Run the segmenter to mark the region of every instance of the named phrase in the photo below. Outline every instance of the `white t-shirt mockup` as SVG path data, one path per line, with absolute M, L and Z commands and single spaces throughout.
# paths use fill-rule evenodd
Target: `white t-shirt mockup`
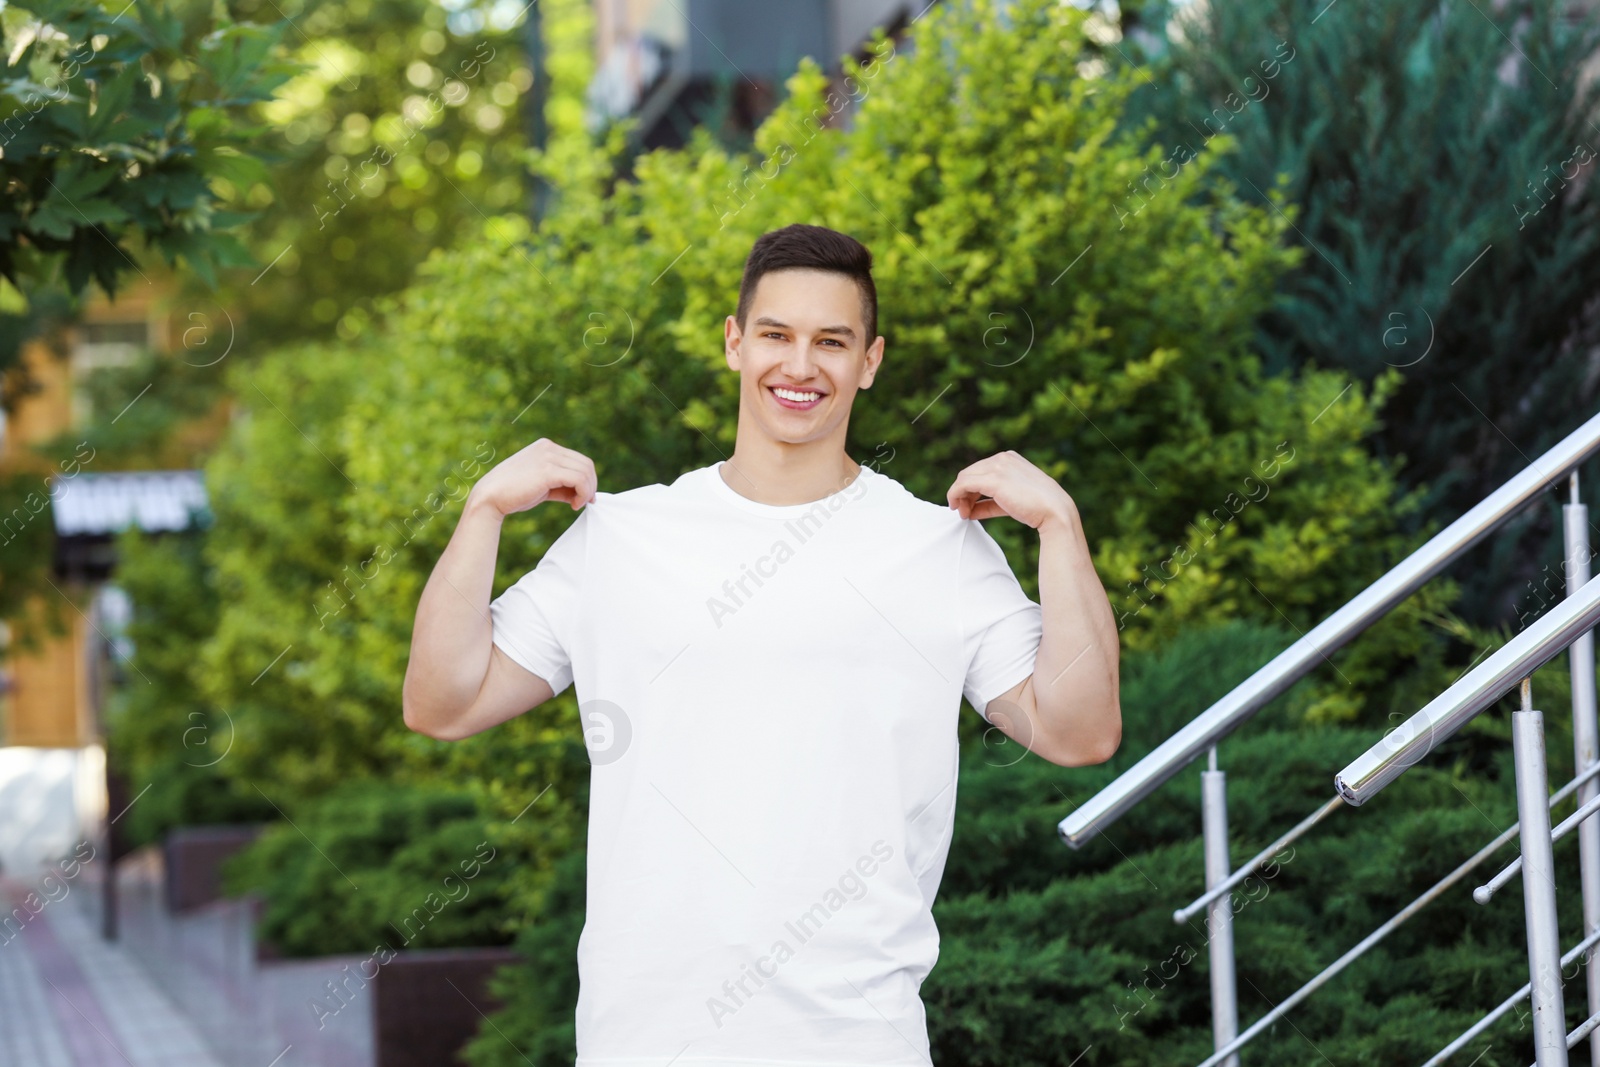
M 686 472 L 672 483 L 596 495 L 536 565 L 491 604 L 493 642 L 559 693 L 574 685 L 591 760 L 586 917 L 578 948 L 577 1067 L 880 1067 L 931 1062 L 920 986 L 938 958 L 939 936 L 930 911 L 948 856 L 955 811 L 960 697 L 979 709 L 1032 674 L 1042 630 L 1041 607 L 1025 595 L 999 547 L 980 522 L 914 496 L 897 481 L 864 465 L 850 486 L 814 503 L 775 507 L 745 498 L 723 480 L 720 463 Z

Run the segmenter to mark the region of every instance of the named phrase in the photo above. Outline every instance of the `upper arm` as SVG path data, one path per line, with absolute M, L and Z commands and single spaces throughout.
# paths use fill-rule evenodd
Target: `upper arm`
M 962 635 L 963 691 L 972 707 L 988 718 L 987 707 L 1003 697 L 1014 701 L 1034 667 L 1042 637 L 1042 613 L 1040 605 L 1028 598 L 1010 568 L 1003 551 L 980 522 L 971 519 L 964 524 L 957 575 L 956 601 Z
M 978 709 L 983 718 L 1007 737 L 1041 756 L 1038 745 L 1039 737 L 1037 711 L 1032 692 L 1032 674 L 1015 686 L 990 700 Z
M 490 661 L 483 682 L 476 697 L 462 715 L 452 724 L 448 740 L 458 740 L 481 732 L 524 713 L 552 698 L 555 694 L 550 682 L 520 665 L 491 641 Z
M 565 691 L 573 682 L 572 646 L 583 602 L 581 593 L 587 556 L 587 532 L 591 511 L 587 506 L 546 551 L 537 566 L 490 602 L 490 660 L 476 698 L 451 729 L 452 738 L 470 736 L 513 718 Z
M 1039 717 L 1031 673 L 1023 682 L 991 700 L 982 710 L 985 718 L 1006 735 L 1040 757 L 1060 766 L 1074 767 L 1092 765 L 1104 762 L 1102 758 L 1084 753 L 1068 739 L 1052 738 L 1045 730 Z

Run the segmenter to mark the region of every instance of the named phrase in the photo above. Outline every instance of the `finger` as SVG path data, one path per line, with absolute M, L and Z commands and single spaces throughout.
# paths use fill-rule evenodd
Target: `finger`
M 580 461 L 584 459 L 580 454 L 572 453 L 576 460 L 564 455 L 557 455 L 551 458 L 549 471 L 550 481 L 546 491 L 546 498 L 567 502 L 575 511 L 592 497 L 595 481 L 592 467 L 586 470 Z
M 952 505 L 964 519 L 974 517 L 974 510 L 980 505 L 981 493 L 976 490 L 970 490 L 959 495 L 952 501 Z
M 998 514 L 1006 514 L 991 498 L 981 497 L 978 493 L 974 492 L 964 496 L 957 501 L 957 509 L 964 519 L 981 519 L 993 517 Z
M 583 462 L 587 475 L 585 483 L 586 493 L 584 504 L 592 503 L 597 494 L 598 488 L 598 477 L 594 463 L 589 457 L 583 456 Z
M 959 510 L 969 506 L 984 494 L 983 488 L 964 472 L 952 485 L 947 494 L 948 503 Z
M 969 506 L 984 496 L 992 495 L 988 486 L 981 481 L 963 475 L 951 488 L 947 496 L 947 500 L 952 506 L 965 505 Z
M 569 462 L 565 466 L 575 474 L 575 479 L 571 484 L 574 491 L 574 508 L 591 503 L 597 491 L 597 472 L 591 458 L 575 450 L 565 449 Z
M 989 492 L 988 475 L 994 456 L 970 465 L 959 472 L 947 494 L 947 501 L 955 507 L 959 498 L 974 499 Z

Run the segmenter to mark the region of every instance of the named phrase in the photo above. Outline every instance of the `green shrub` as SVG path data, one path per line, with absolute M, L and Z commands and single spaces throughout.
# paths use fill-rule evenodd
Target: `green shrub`
M 1365 382 L 1400 375 L 1374 442 L 1382 455 L 1403 459 L 1402 484 L 1426 489 L 1421 517 L 1450 522 L 1596 412 L 1600 402 L 1594 355 L 1600 336 L 1591 296 L 1600 286 L 1600 184 L 1590 178 L 1600 142 L 1600 88 L 1588 71 L 1600 46 L 1600 21 L 1561 0 L 1513 0 L 1507 3 L 1302 3 L 1297 0 L 1231 0 L 1200 5 L 1150 0 L 1141 14 L 1169 34 L 1132 34 L 1106 55 L 1142 67 L 1124 122 L 1160 144 L 1196 150 L 1251 203 L 1262 204 L 1278 182 L 1297 211 L 1290 243 L 1307 253 L 1279 282 L 1272 308 L 1260 318 L 1260 348 L 1270 371 L 1333 367 Z M 1560 517 L 1549 507 L 1523 515 L 1465 573 L 1463 611 L 1469 618 L 1498 623 L 1540 562 L 1555 562 Z M 1163 27 L 1159 10 L 1180 11 Z
M 1058 842 L 1055 824 L 1287 644 L 1291 633 L 1236 624 L 1186 633 L 1153 654 L 1129 656 L 1124 673 L 1124 745 L 1112 762 L 1070 770 L 994 745 L 969 749 L 962 759 L 955 837 L 935 913 L 941 932 L 941 958 L 923 987 L 936 1063 L 985 1067 L 1023 1064 L 1140 1067 L 1193 1067 L 1212 1052 L 1206 920 L 1174 926 L 1172 913 L 1204 890 L 1199 777 L 1203 756 L 1078 851 Z M 1233 893 L 1240 1030 L 1261 1017 L 1516 820 L 1506 704 L 1502 701 L 1362 808 L 1340 808 Z M 1520 881 L 1480 907 L 1470 892 L 1518 853 L 1514 840 L 1247 1047 L 1241 1058 L 1264 1063 L 1419 1064 L 1452 1040 L 1527 979 Z M 1227 772 L 1231 854 L 1235 865 L 1253 855 L 1333 796 L 1333 774 L 1383 736 L 1384 728 L 1305 724 L 1316 687 L 1301 683 L 1219 744 L 1219 765 Z M 1558 662 L 1535 677 L 1538 707 L 1545 709 L 1552 787 L 1573 774 L 1568 677 Z M 1510 1067 L 1531 1056 L 1525 1003 L 1464 1050 L 1461 1061 Z M 1581 938 L 1582 909 L 1571 844 L 1558 845 L 1558 902 L 1564 947 Z M 1413 684 L 1437 694 L 1456 677 L 1440 663 L 1413 668 Z M 1585 1016 L 1582 980 L 1567 983 L 1567 1018 L 1572 1025 Z M 1507 636 L 1470 633 L 1491 647 Z M 1569 799 L 1552 814 L 1557 821 L 1575 807 Z
M 288 957 L 391 949 L 495 945 L 509 942 L 503 895 L 513 869 L 491 841 L 490 824 L 468 792 L 440 787 L 407 787 L 362 780 L 300 807 L 292 823 L 278 823 L 225 864 L 225 887 L 230 894 L 257 892 L 265 899 L 258 935 Z
M 225 765 L 236 737 L 235 717 L 207 701 L 198 690 L 192 673 L 196 648 L 212 634 L 219 611 L 214 575 L 204 559 L 205 528 L 175 534 L 147 535 L 132 525 L 119 536 L 117 582 L 134 604 L 127 635 L 135 649 L 126 671 L 128 683 L 114 690 L 107 707 L 108 758 L 139 795 L 119 821 L 118 830 L 134 846 L 160 842 L 171 828 L 186 825 L 264 821 L 279 817 L 267 798 L 227 772 Z

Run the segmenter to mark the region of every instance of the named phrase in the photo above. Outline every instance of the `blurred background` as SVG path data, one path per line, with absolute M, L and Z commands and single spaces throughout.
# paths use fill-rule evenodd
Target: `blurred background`
M 936 502 L 967 463 L 1015 448 L 1073 495 L 1122 633 L 1124 742 L 1109 764 L 1064 769 L 1025 753 L 964 709 L 957 826 L 937 906 L 942 957 L 923 987 L 935 1063 L 957 1065 L 1425 1064 L 1449 1062 L 1521 1066 L 1533 1053 L 1529 951 L 1520 880 L 1485 907 L 1468 890 L 1521 853 L 1500 831 L 1518 821 L 1511 676 L 1372 805 L 1332 817 L 1286 851 L 1268 846 L 1332 795 L 1333 776 L 1483 664 L 1545 641 L 1531 697 L 1546 719 L 1550 788 L 1593 766 L 1594 660 L 1546 638 L 1588 577 L 1600 410 L 1600 12 L 1590 0 L 1074 0 L 41 0 L 0 6 L 0 850 L 0 1065 L 571 1065 L 590 762 L 573 691 L 485 734 L 446 744 L 405 729 L 399 699 L 417 600 L 475 478 L 540 436 L 587 454 L 610 492 L 673 479 L 732 453 L 739 395 L 720 343 L 751 242 L 797 220 L 850 232 L 873 250 L 886 360 L 850 419 L 850 455 Z M 1199 717 L 1254 685 L 1247 725 L 1182 752 L 1125 814 L 1067 847 L 1056 827 Z M 1553 846 L 1561 949 L 1600 933 L 1600 841 L 1593 822 Z M 528 571 L 574 515 L 541 507 L 506 522 L 495 593 Z M 1341 638 L 1311 647 L 1305 636 L 1444 533 L 1454 540 Z M 1233 1053 L 1217 1053 L 1422 893 L 1430 903 Z M 1229 775 L 1222 867 L 1207 873 L 1199 754 Z M 1216 955 L 1221 919 L 1172 913 L 1265 850 L 1277 864 L 1222 894 L 1228 961 Z M 1600 1009 L 1600 979 L 1574 951 L 1563 972 L 1567 1030 Z M 1038 537 L 1003 518 L 986 523 L 1037 600 Z M 1494 842 L 1479 880 L 1430 891 L 1476 848 Z M 1312 650 L 1272 693 L 1257 674 L 1290 647 Z M 1595 794 L 1592 781 L 1549 809 L 1558 822 Z

